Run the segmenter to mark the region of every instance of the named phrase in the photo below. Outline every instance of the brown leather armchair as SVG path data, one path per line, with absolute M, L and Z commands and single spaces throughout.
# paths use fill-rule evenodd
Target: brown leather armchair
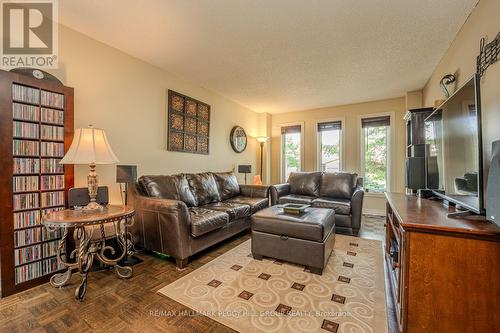
M 239 185 L 234 174 L 230 173 L 213 173 L 185 174 L 169 176 L 141 176 L 137 183 L 129 187 L 129 201 L 136 208 L 135 223 L 130 229 L 133 236 L 135 245 L 150 250 L 169 255 L 174 257 L 179 268 L 183 268 L 187 263 L 189 257 L 198 252 L 249 228 L 251 215 L 257 211 L 269 206 L 269 186 Z
M 328 208 L 335 210 L 335 228 L 337 232 L 358 235 L 361 224 L 362 210 L 364 195 L 364 191 L 362 185 L 362 178 L 357 177 L 357 174 L 353 173 L 305 172 L 296 172 L 290 174 L 288 182 L 283 184 L 273 185 L 270 187 L 272 205 L 289 203 L 307 204 L 313 207 Z

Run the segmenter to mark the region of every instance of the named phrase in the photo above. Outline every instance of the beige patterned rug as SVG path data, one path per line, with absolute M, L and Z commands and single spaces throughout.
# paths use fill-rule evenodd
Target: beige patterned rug
M 334 251 L 322 276 L 311 274 L 302 266 L 266 259 L 258 261 L 251 258 L 251 239 L 238 246 L 198 269 L 159 290 L 160 294 L 167 296 L 180 303 L 233 329 L 242 332 L 366 332 L 383 333 L 387 332 L 387 321 L 382 246 L 380 241 L 337 235 Z

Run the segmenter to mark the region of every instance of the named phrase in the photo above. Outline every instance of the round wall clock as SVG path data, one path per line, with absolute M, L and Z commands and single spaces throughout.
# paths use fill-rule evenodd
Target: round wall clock
M 244 151 L 246 149 L 247 145 L 247 136 L 245 131 L 242 127 L 238 126 L 236 126 L 232 128 L 230 135 L 230 142 L 232 147 L 235 152 L 240 153 Z

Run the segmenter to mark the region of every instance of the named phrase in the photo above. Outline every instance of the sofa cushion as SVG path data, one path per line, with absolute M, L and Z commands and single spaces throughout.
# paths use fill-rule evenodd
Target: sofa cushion
M 229 202 L 243 204 L 248 205 L 250 206 L 252 214 L 269 206 L 269 199 L 267 198 L 252 197 L 240 196 L 236 196 L 226 201 Z
M 229 220 L 232 221 L 242 218 L 251 216 L 251 209 L 249 205 L 231 202 L 223 201 L 225 202 L 218 202 L 209 204 L 202 207 L 203 208 L 223 212 L 229 215 Z
M 217 184 L 220 197 L 220 200 L 223 201 L 239 195 L 240 191 L 239 185 L 236 177 L 234 172 L 226 172 L 222 173 L 212 173 L 215 179 Z
M 336 214 L 346 215 L 350 215 L 351 213 L 351 201 L 347 199 L 325 198 L 319 198 L 312 201 L 312 205 L 313 207 L 322 208 L 327 208 L 332 209 L 334 210 Z
M 184 175 L 173 175 L 169 176 L 163 175 L 146 175 L 139 178 L 138 182 L 141 189 L 147 196 L 155 198 L 177 200 L 183 201 L 189 207 L 196 206 L 196 201 L 194 196 L 190 189 L 187 179 Z
M 321 179 L 320 196 L 323 197 L 351 199 L 354 190 L 356 186 L 357 178 L 357 173 L 334 173 L 326 172 L 322 174 Z
M 311 204 L 315 197 L 305 196 L 303 195 L 291 194 L 279 198 L 278 203 L 281 204 L 291 203 L 302 204 Z
M 207 173 L 190 174 L 186 174 L 186 178 L 189 184 L 189 186 L 196 200 L 196 205 L 200 206 L 211 203 L 220 201 L 220 198 L 216 182 L 212 174 L 207 172 Z
M 191 233 L 193 237 L 198 237 L 207 233 L 223 227 L 227 225 L 229 221 L 229 217 L 226 213 L 218 211 L 206 209 L 198 207 L 193 207 L 189 209 L 191 218 Z
M 288 182 L 290 185 L 290 193 L 293 194 L 303 195 L 317 197 L 320 195 L 320 182 L 321 172 L 292 172 L 289 177 Z

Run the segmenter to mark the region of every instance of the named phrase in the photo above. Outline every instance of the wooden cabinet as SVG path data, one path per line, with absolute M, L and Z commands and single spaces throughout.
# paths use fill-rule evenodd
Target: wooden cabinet
M 402 194 L 387 193 L 386 263 L 389 274 L 392 296 L 395 304 L 400 331 L 409 333 L 420 332 L 497 332 L 500 326 L 499 305 L 500 295 L 500 228 L 479 215 L 462 218 L 447 218 L 449 211 L 441 202 L 428 200 Z
M 64 209 L 68 190 L 74 183 L 73 169 L 71 165 L 62 166 L 58 163 L 70 146 L 74 131 L 73 108 L 73 88 L 67 87 L 59 83 L 10 72 L 0 71 L 0 243 L 0 295 L 6 296 L 19 292 L 48 281 L 51 276 L 63 267 L 56 257 L 56 253 L 61 237 L 60 231 L 51 231 L 40 225 L 41 217 L 50 211 Z

